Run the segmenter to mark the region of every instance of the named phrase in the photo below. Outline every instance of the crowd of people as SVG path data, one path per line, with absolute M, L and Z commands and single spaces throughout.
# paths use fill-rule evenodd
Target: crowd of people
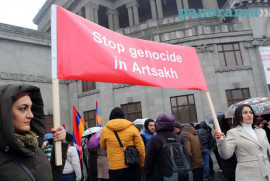
M 6 85 L 0 87 L 1 98 L 0 103 L 0 172 L 1 180 L 28 181 L 51 181 L 78 181 L 82 180 L 95 181 L 104 181 L 108 180 L 117 181 L 204 181 L 211 180 L 211 176 L 214 172 L 211 155 L 215 155 L 220 171 L 229 181 L 255 180 L 260 181 L 270 181 L 270 150 L 269 141 L 270 137 L 269 122 L 262 116 L 256 116 L 251 106 L 247 105 L 241 105 L 236 108 L 233 122 L 223 117 L 217 117 L 222 131 L 210 127 L 207 122 L 203 121 L 195 125 L 192 121 L 182 126 L 171 113 L 160 113 L 155 120 L 150 118 L 146 120 L 142 131 L 129 120 L 125 119 L 124 113 L 120 107 L 113 108 L 110 115 L 109 120 L 101 131 L 99 144 L 93 148 L 88 146 L 93 133 L 83 138 L 83 157 L 81 163 L 76 149 L 73 145 L 73 137 L 61 126 L 52 129 L 51 137 L 44 140 L 44 121 L 43 102 L 39 87 L 27 85 Z M 64 163 L 60 166 L 56 166 L 53 145 L 57 141 L 62 141 L 62 159 Z M 136 151 L 132 153 L 127 151 L 128 146 L 134 146 Z M 129 159 L 135 162 L 132 167 Z

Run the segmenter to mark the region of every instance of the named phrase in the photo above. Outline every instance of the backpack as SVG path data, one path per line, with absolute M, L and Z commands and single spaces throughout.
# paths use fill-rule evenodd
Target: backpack
M 162 173 L 164 181 L 174 181 L 183 180 L 192 181 L 193 179 L 192 170 L 190 164 L 189 157 L 186 148 L 181 144 L 180 140 L 176 140 L 176 138 L 167 138 L 159 136 L 157 136 L 161 139 L 162 143 L 161 164 Z

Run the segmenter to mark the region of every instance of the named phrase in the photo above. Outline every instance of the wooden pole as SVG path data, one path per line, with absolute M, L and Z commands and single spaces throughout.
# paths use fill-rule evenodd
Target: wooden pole
M 215 110 L 213 104 L 209 91 L 205 91 L 209 106 L 210 106 L 210 109 L 214 123 L 215 126 L 218 131 L 221 132 L 220 126 L 218 121 L 217 118 Z
M 56 128 L 60 126 L 60 112 L 59 95 L 59 80 L 57 79 L 52 79 L 52 88 L 53 106 L 53 122 L 54 128 Z M 62 165 L 62 152 L 61 141 L 56 141 L 58 142 L 54 142 L 55 154 L 55 164 L 58 166 Z

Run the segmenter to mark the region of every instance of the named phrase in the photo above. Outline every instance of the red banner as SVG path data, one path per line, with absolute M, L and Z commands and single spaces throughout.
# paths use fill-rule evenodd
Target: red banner
M 52 7 L 52 53 L 53 71 L 52 69 L 53 78 L 64 79 L 92 81 L 99 82 L 106 82 L 160 87 L 171 88 L 201 90 L 208 90 L 206 82 L 197 56 L 195 48 L 154 42 L 132 38 L 117 33 L 107 29 L 83 18 L 58 6 Z

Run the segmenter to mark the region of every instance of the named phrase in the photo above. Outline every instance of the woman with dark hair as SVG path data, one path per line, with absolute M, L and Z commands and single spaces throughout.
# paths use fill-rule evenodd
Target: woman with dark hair
M 255 114 L 251 106 L 244 104 L 246 105 L 241 105 L 236 108 L 235 113 L 234 119 L 233 128 L 227 132 L 227 137 L 225 140 L 224 134 L 216 130 L 216 137 L 218 145 L 218 149 L 220 154 L 223 159 L 227 159 L 231 157 L 235 153 L 237 158 L 236 181 L 250 180 L 263 181 L 270 181 L 270 170 L 269 157 L 270 147 L 264 130 L 260 128 L 255 125 Z
M 55 166 L 54 148 L 53 150 L 50 162 L 41 148 L 45 131 L 44 122 L 45 122 L 43 108 L 44 107 L 42 98 L 39 87 L 28 85 L 9 84 L 11 85 L 0 85 L 0 92 L 1 96 L 0 103 L 0 174 L 1 181 L 31 181 L 35 180 L 40 181 L 59 181 L 64 167 L 65 166 Z M 68 144 L 64 143 L 66 136 L 66 130 L 60 126 L 58 128 L 52 129 L 53 133 L 53 141 L 62 141 L 62 154 L 63 164 L 65 163 Z

